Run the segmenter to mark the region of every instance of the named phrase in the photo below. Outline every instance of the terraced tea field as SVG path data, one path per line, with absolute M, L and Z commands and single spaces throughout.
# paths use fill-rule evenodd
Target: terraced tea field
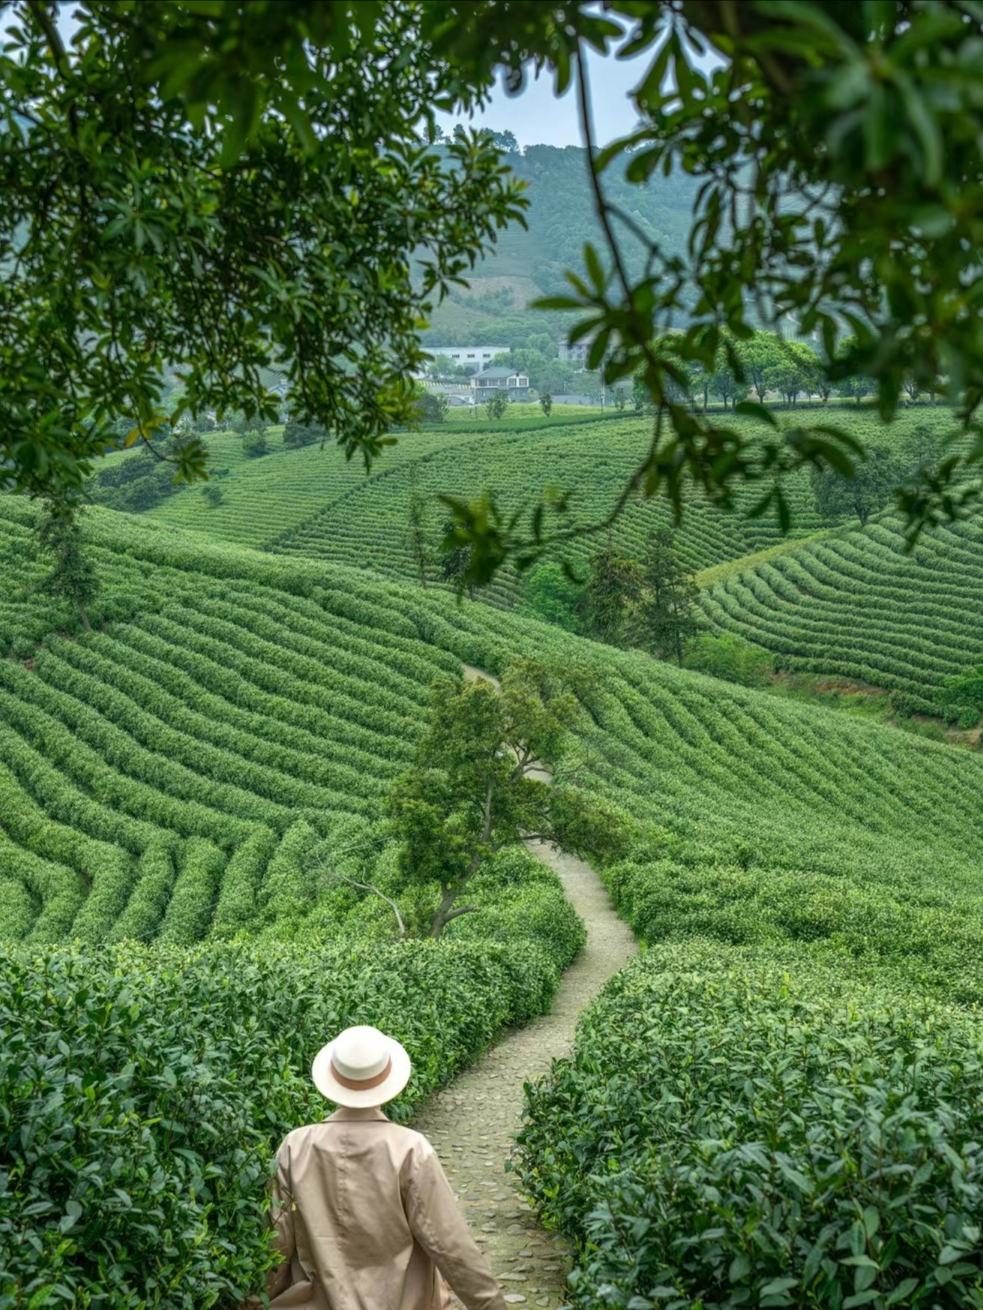
M 201 484 L 190 486 L 146 513 L 148 518 L 189 529 L 211 538 L 262 547 L 272 539 L 328 509 L 334 503 L 367 484 L 366 471 L 361 459 L 346 460 L 344 452 L 332 443 L 287 450 L 282 444 L 282 428 L 272 426 L 268 431 L 269 454 L 257 458 L 244 456 L 241 438 L 232 432 L 210 434 L 206 439 L 210 455 L 213 484 L 222 490 L 222 501 L 216 505 L 209 504 Z M 367 479 L 385 478 L 395 469 L 461 443 L 494 441 L 521 433 L 533 440 L 547 423 L 537 407 L 516 407 L 501 420 L 451 418 L 443 424 L 417 432 L 400 434 L 397 441 L 376 464 Z M 590 411 L 576 410 L 553 418 L 550 422 L 567 426 L 598 422 Z
M 732 632 L 774 653 L 784 668 L 853 680 L 905 694 L 910 708 L 929 715 L 942 712 L 937 694 L 945 679 L 983 660 L 983 637 L 978 620 L 983 599 L 983 522 L 977 520 L 925 532 L 913 554 L 905 553 L 902 522 L 889 514 L 862 530 L 848 531 L 808 544 L 719 582 L 704 595 L 703 607 L 714 630 Z
M 431 678 L 465 661 L 494 669 L 514 650 L 549 654 L 565 665 L 585 662 L 599 670 L 589 736 L 592 784 L 633 813 L 690 839 L 706 840 L 712 859 L 749 840 L 773 861 L 866 880 L 886 870 L 937 868 L 943 851 L 951 880 L 983 853 L 983 840 L 964 819 L 982 780 L 979 758 L 913 740 L 678 671 L 640 656 L 622 655 L 531 621 L 330 565 L 218 546 L 115 514 L 93 511 L 89 528 L 105 576 L 103 610 L 91 635 L 48 639 L 28 656 L 0 663 L 0 693 L 6 935 L 51 940 L 67 934 L 165 936 L 184 941 L 269 922 L 278 867 L 296 867 L 306 842 L 379 813 L 387 783 L 408 759 L 423 727 Z M 9 504 L 1 518 L 8 561 L 27 554 L 26 510 Z M 297 884 L 284 915 L 294 919 L 315 909 L 316 889 Z
M 651 1036 L 667 1019 L 661 996 L 683 996 L 672 1015 L 696 1014 L 687 1053 L 748 995 L 764 1025 L 806 1012 L 781 977 L 821 992 L 810 1052 L 821 1048 L 824 1070 L 855 1044 L 868 978 L 898 1006 L 897 1036 L 881 1044 L 893 1061 L 917 1011 L 928 1035 L 958 1010 L 951 1068 L 970 1058 L 983 991 L 983 835 L 976 821 L 983 757 L 811 705 L 739 688 L 394 576 L 407 571 L 366 509 L 388 484 L 402 515 L 408 465 L 341 489 L 332 508 L 350 516 L 349 565 L 316 548 L 265 552 L 182 529 L 168 514 L 212 511 L 196 491 L 182 492 L 152 516 L 90 510 L 83 529 L 101 580 L 87 633 L 71 610 L 44 597 L 26 501 L 0 498 L 0 1025 L 0 1092 L 17 1131 L 7 1135 L 13 1185 L 0 1195 L 0 1235 L 26 1233 L 1 1251 L 0 1298 L 40 1278 L 72 1290 L 112 1285 L 133 1304 L 152 1302 L 158 1263 L 190 1304 L 204 1277 L 233 1305 L 261 1283 L 269 1246 L 260 1216 L 269 1155 L 288 1128 L 324 1113 L 307 1079 L 310 1060 L 327 1033 L 351 1023 L 374 1021 L 408 1044 L 416 1074 L 393 1114 L 403 1119 L 508 1029 L 543 1014 L 585 934 L 554 873 L 515 851 L 474 882 L 476 912 L 453 923 L 444 941 L 398 940 L 388 906 L 334 876 L 353 869 L 391 878 L 397 853 L 383 823 L 388 789 L 426 731 L 431 680 L 469 664 L 500 674 L 512 655 L 535 655 L 577 675 L 583 710 L 570 763 L 555 779 L 609 803 L 611 847 L 597 839 L 596 862 L 621 913 L 650 950 L 603 992 L 593 1013 L 600 1049 L 628 1049 L 626 1012 Z M 548 1096 L 534 1103 L 525 1166 L 571 1204 L 558 1222 L 576 1238 L 590 1191 L 566 1162 L 564 1114 Z M 689 560 L 712 565 L 772 539 L 766 526 L 743 529 L 695 510 L 684 532 Z M 472 466 L 470 441 L 416 459 L 416 478 L 507 474 L 519 438 L 501 433 Z M 581 1127 L 608 1122 L 625 1142 L 638 1119 L 635 1093 L 605 1107 L 610 1085 L 580 1041 Z M 291 480 L 277 521 L 275 476 L 266 484 L 245 467 L 257 498 L 241 537 L 260 520 L 304 523 L 303 479 Z M 544 443 L 543 464 L 589 472 L 587 429 L 522 435 Z M 615 451 L 594 481 L 601 504 L 632 441 L 615 421 L 591 426 Z M 190 1239 L 178 1257 L 159 1234 L 160 1191 Z M 64 1241 L 62 1194 L 76 1196 L 91 1241 Z M 268 457 L 256 469 L 329 468 L 313 450 Z M 860 534 L 837 533 L 766 562 L 770 569 Z M 82 1185 L 75 1153 L 59 1149 L 65 1123 L 89 1142 Z M 468 1117 L 483 1152 L 488 1098 Z M 740 1015 L 728 1051 L 759 1040 Z M 720 1077 L 719 1058 L 699 1063 L 700 1083 Z M 624 1008 L 608 1002 L 620 987 L 638 988 Z M 939 547 L 939 573 L 960 556 Z M 624 531 L 644 533 L 645 520 L 627 516 Z

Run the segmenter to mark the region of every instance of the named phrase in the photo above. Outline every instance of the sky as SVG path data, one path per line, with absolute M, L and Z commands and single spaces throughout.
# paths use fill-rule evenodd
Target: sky
M 484 113 L 471 120 L 438 114 L 439 125 L 449 132 L 458 121 L 467 125 L 480 125 L 496 131 L 513 131 L 521 147 L 532 144 L 547 144 L 557 146 L 582 145 L 576 95 L 573 84 L 559 100 L 554 96 L 552 75 L 544 69 L 537 81 L 529 79 L 522 93 L 515 97 L 509 95 L 500 84 L 493 93 L 490 104 Z M 612 57 L 604 58 L 591 52 L 588 57 L 595 133 L 598 144 L 602 145 L 629 132 L 638 120 L 628 94 L 641 79 L 652 57 L 651 50 L 632 60 L 619 61 Z

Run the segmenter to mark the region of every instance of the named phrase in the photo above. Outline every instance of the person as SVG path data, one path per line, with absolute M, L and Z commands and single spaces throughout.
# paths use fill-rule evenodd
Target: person
M 278 1150 L 271 1208 L 274 1241 L 283 1261 L 266 1284 L 272 1310 L 440 1310 L 451 1305 L 448 1284 L 469 1310 L 507 1310 L 503 1295 L 479 1251 L 431 1144 L 422 1134 L 389 1121 L 381 1107 L 405 1088 L 413 1067 L 402 1044 L 371 1026 L 349 1027 L 320 1050 L 312 1065 L 312 1078 L 319 1092 L 340 1107 L 322 1121 L 289 1132 Z

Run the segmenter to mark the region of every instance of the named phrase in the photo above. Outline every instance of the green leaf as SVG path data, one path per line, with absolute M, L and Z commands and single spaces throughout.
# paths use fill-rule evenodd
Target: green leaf
M 606 284 L 606 279 L 600 259 L 593 245 L 589 242 L 584 245 L 583 254 L 587 272 L 591 282 L 599 293 L 603 291 Z
M 778 421 L 772 410 L 760 403 L 744 400 L 737 403 L 735 407 L 736 414 L 764 422 L 773 428 L 778 428 Z
M 780 1277 L 770 1281 L 760 1288 L 760 1297 L 766 1297 L 775 1296 L 783 1294 L 795 1288 L 799 1285 L 799 1279 L 792 1277 Z
M 751 1269 L 752 1265 L 749 1257 L 743 1253 L 739 1253 L 731 1262 L 728 1275 L 730 1283 L 734 1283 L 739 1282 L 747 1276 Z
M 907 1299 L 910 1295 L 919 1285 L 919 1279 L 910 1277 L 905 1279 L 887 1294 L 885 1298 L 885 1305 L 890 1306 L 894 1305 L 903 1300 Z

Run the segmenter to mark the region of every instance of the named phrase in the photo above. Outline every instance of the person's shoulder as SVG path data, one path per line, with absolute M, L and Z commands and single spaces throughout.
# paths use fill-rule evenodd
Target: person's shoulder
M 390 1140 L 396 1143 L 398 1150 L 404 1161 L 413 1161 L 417 1166 L 428 1160 L 436 1158 L 436 1151 L 429 1139 L 417 1130 L 399 1124 L 391 1124 L 391 1135 Z
M 317 1122 L 299 1126 L 290 1131 L 284 1138 L 277 1154 L 295 1149 L 320 1136 L 327 1130 L 327 1124 L 324 1120 Z

